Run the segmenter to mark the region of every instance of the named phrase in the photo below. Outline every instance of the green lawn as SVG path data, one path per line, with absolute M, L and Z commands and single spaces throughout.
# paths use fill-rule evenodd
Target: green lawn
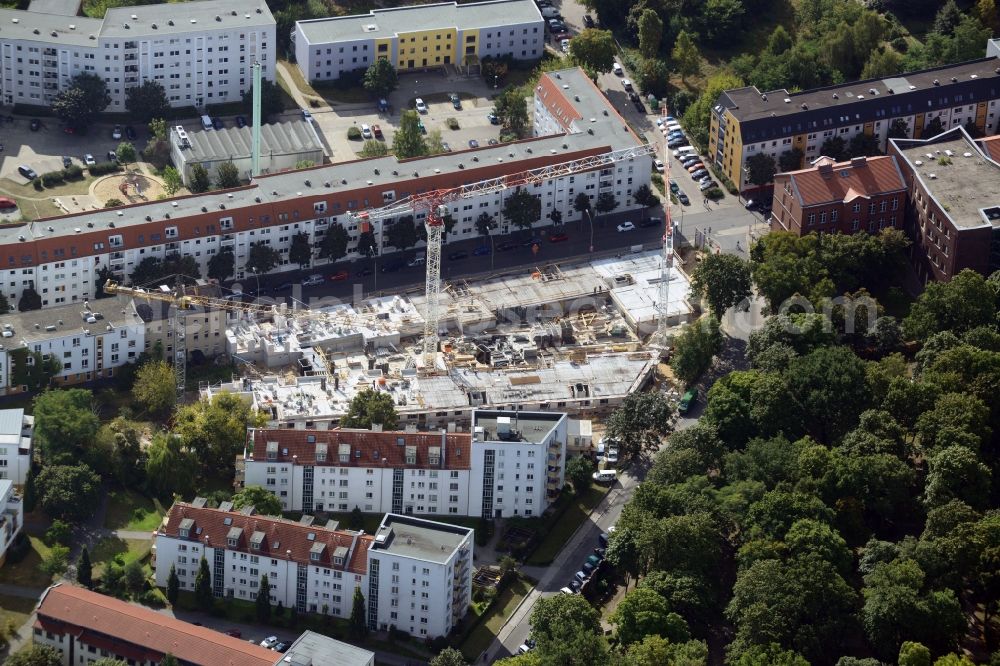
M 362 526 L 359 528 L 370 534 L 374 534 L 378 528 L 384 515 L 380 513 L 362 513 Z M 338 521 L 340 529 L 349 529 L 352 521 L 350 512 L 342 513 L 328 513 L 330 518 Z
M 590 513 L 606 495 L 609 489 L 604 487 L 592 487 L 581 497 L 574 497 L 570 504 L 562 514 L 552 520 L 540 533 L 544 534 L 543 539 L 532 555 L 527 558 L 526 564 L 531 565 L 545 566 L 551 564 L 561 548 L 567 543 L 575 531 L 588 517 Z
M 94 570 L 95 577 L 99 576 L 106 564 L 114 560 L 120 555 L 124 565 L 136 560 L 141 561 L 148 557 L 151 549 L 152 541 L 148 540 L 122 539 L 118 537 L 106 537 L 94 545 L 90 555 Z
M 475 661 L 484 650 L 489 646 L 512 613 L 532 589 L 524 579 L 518 579 L 505 590 L 487 613 L 470 633 L 460 648 L 468 661 Z
M 158 527 L 165 512 L 164 508 L 159 500 L 151 499 L 131 490 L 117 490 L 109 492 L 105 527 L 112 529 L 119 529 L 133 531 L 152 531 Z
M 29 536 L 31 549 L 20 562 L 15 563 L 7 561 L 0 569 L 0 583 L 12 584 L 30 587 L 44 588 L 51 584 L 51 577 L 41 572 L 39 566 L 44 558 L 49 554 L 50 550 L 39 537 Z
M 9 628 L 15 630 L 21 626 L 25 622 L 37 603 L 37 600 L 4 595 L 0 595 L 0 625 L 5 629 Z

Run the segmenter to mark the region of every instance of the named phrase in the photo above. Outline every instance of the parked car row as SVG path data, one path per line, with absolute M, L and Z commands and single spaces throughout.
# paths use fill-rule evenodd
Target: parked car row
M 668 148 L 673 149 L 673 156 L 678 159 L 691 176 L 702 192 L 717 186 L 708 169 L 701 160 L 693 146 L 688 145 L 688 140 L 679 124 L 673 116 L 666 116 L 665 118 L 657 119 L 656 124 L 666 138 Z M 684 193 L 679 190 L 672 181 L 671 188 L 683 205 L 687 205 L 691 202 Z M 658 166 L 662 167 L 662 163 Z
M 598 538 L 598 545 L 594 547 L 592 554 L 588 556 L 581 565 L 580 569 L 574 575 L 568 585 L 560 590 L 563 593 L 575 594 L 580 592 L 582 588 L 599 568 L 604 559 L 609 536 L 607 533 L 601 533 Z

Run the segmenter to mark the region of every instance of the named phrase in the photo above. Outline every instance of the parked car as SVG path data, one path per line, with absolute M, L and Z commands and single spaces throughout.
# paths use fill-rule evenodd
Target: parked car
M 456 110 L 460 110 L 462 108 L 462 104 L 459 96 L 455 93 L 451 93 L 449 97 L 451 102 L 453 106 Z
M 499 140 L 495 138 L 491 138 L 488 140 L 488 144 L 492 146 L 499 145 Z
M 693 180 L 698 181 L 703 177 L 710 173 L 704 168 L 691 174 Z
M 632 84 L 630 80 L 626 78 L 622 78 L 624 79 L 621 79 L 621 84 L 624 90 L 629 91 L 631 91 L 633 88 Z
M 405 261 L 400 258 L 388 261 L 383 264 L 380 270 L 383 273 L 389 273 L 396 272 L 401 269 L 405 266 Z
M 621 64 L 617 62 L 614 62 L 613 65 L 612 70 L 615 75 L 620 76 L 623 74 L 623 70 Z
M 582 585 L 581 581 L 574 578 L 570 582 L 568 586 L 574 593 L 578 593 Z
M 559 589 L 562 594 L 564 594 L 571 595 L 576 593 L 574 590 L 569 587 L 563 587 Z
M 280 642 L 271 649 L 279 653 L 285 653 L 290 648 L 290 644 L 285 642 Z
M 373 134 L 370 126 L 366 124 L 362 124 L 361 131 L 363 139 L 373 139 Z
M 560 47 L 563 53 L 569 53 L 569 49 L 570 41 L 567 39 L 562 39 L 560 42 Z
M 501 242 L 495 246 L 495 252 L 504 252 L 512 250 L 517 247 L 515 243 L 509 242 Z
M 639 223 L 639 227 L 644 228 L 648 228 L 660 226 L 663 224 L 663 219 L 656 217 L 649 217 L 651 218 L 646 218 Z
M 670 191 L 674 193 L 675 194 L 679 192 L 679 185 L 674 181 L 670 181 Z
M 653 159 L 653 166 L 654 170 L 660 173 L 664 173 L 664 166 L 663 162 L 659 159 Z
M 12 199 L 5 197 L 0 197 L 0 210 L 9 210 L 17 208 L 17 203 Z
M 239 128 L 243 128 L 247 126 L 247 122 L 245 117 L 241 115 L 237 115 L 235 119 L 236 126 Z
M 637 112 L 644 114 L 648 111 L 642 101 L 641 97 L 636 93 L 632 92 L 629 96 Z
M 587 581 L 588 577 L 587 573 L 581 570 L 576 572 L 574 576 L 581 584 Z
M 540 237 L 533 237 L 528 240 L 522 243 L 523 247 L 529 248 L 535 245 L 540 245 L 542 241 Z
M 441 145 L 443 151 L 446 152 L 452 152 L 452 148 L 449 146 L 451 145 L 446 142 L 442 142 Z
M 113 140 L 121 140 L 123 135 L 121 125 L 115 125 L 112 132 L 112 136 Z
M 92 154 L 87 153 L 89 154 L 85 154 L 83 159 L 86 166 L 92 166 L 96 164 L 96 161 Z
M 629 232 L 635 230 L 635 225 L 629 221 L 624 222 L 624 223 L 617 225 L 617 232 Z
M 605 470 L 592 473 L 592 479 L 595 483 L 604 484 L 610 484 L 614 483 L 617 477 L 617 472 L 614 470 Z
M 696 403 L 698 396 L 698 389 L 689 389 L 682 397 L 678 405 L 678 412 L 683 415 L 688 413 L 693 405 Z
M 699 191 L 705 191 L 717 185 L 714 180 L 709 177 L 704 179 L 699 182 Z
M 269 649 L 275 646 L 279 642 L 276 636 L 269 636 L 260 642 L 260 646 Z
M 346 270 L 341 270 L 329 276 L 329 280 L 334 281 L 341 281 L 349 279 L 349 274 Z
M 283 282 L 273 288 L 273 291 L 278 292 L 289 291 L 293 289 L 294 285 L 292 282 Z
M 67 156 L 63 156 L 62 161 L 64 168 L 67 168 L 71 166 L 72 162 L 71 158 Z
M 39 130 L 41 126 L 41 121 L 36 118 L 32 118 L 29 124 L 30 130 L 34 132 Z
M 429 111 L 424 101 L 420 98 L 415 98 L 415 107 L 418 113 L 425 114 Z
M 617 448 L 609 448 L 607 452 L 606 459 L 607 464 L 616 464 L 619 460 L 619 452 Z
M 425 265 L 426 261 L 425 255 L 421 254 L 415 256 L 408 261 L 406 266 L 413 267 L 421 266 Z
M 692 174 L 696 172 L 704 169 L 704 164 L 700 160 L 686 166 L 685 167 L 687 171 Z
M 584 23 L 585 27 L 590 28 L 595 27 L 595 22 L 593 18 L 589 14 L 585 14 L 583 18 Z
M 582 564 L 581 569 L 589 575 L 595 570 L 595 566 L 588 561 L 587 561 Z
M 468 143 L 469 147 L 474 149 L 479 147 L 479 142 L 475 139 L 470 139 Z
M 591 564 L 595 567 L 599 565 L 603 558 L 596 555 L 591 555 L 587 557 L 587 562 Z
M 107 152 L 106 157 L 108 162 L 116 163 L 118 161 L 116 152 L 112 150 Z
M 608 543 L 609 537 L 609 533 L 602 533 L 598 535 L 598 540 L 601 545 L 606 547 Z
M 418 119 L 418 127 L 419 131 L 423 134 L 427 134 L 427 130 L 425 126 L 422 121 Z
M 469 253 L 464 251 L 454 251 L 447 256 L 450 261 L 458 261 L 463 260 L 468 258 Z
M 678 157 L 678 159 L 682 165 L 686 167 L 690 165 L 701 161 L 700 156 L 696 155 L 683 155 Z
M 221 118 L 217 117 L 212 117 L 212 124 L 215 130 L 219 130 L 224 129 L 225 126 Z
M 684 192 L 680 192 L 677 196 L 679 201 L 683 205 L 690 205 L 690 201 L 688 197 Z
M 374 124 L 371 129 L 375 139 L 380 140 L 384 140 L 384 136 L 382 130 L 378 124 Z
M 595 547 L 593 550 L 594 554 L 596 555 L 603 560 L 605 556 L 606 552 L 605 548 L 599 547 Z
M 302 109 L 301 111 L 303 119 L 304 120 L 309 122 L 313 122 L 313 117 L 310 111 L 306 109 Z
M 491 252 L 489 245 L 480 245 L 475 248 L 472 252 L 473 256 L 488 256 Z
M 323 284 L 324 280 L 323 276 L 319 274 L 313 274 L 304 279 L 301 284 L 305 287 L 311 286 L 315 286 Z
M 355 277 L 359 278 L 363 278 L 372 275 L 374 271 L 371 267 L 360 268 L 355 274 Z
M 552 243 L 564 242 L 569 240 L 569 236 L 564 233 L 554 233 L 549 235 L 549 241 Z
M 377 105 L 377 110 L 380 112 L 386 112 L 390 109 L 389 104 L 386 98 L 379 98 Z

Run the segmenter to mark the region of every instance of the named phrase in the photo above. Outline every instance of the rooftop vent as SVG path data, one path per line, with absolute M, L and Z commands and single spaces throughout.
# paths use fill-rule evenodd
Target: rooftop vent
M 237 16 L 237 12 L 234 10 L 232 10 L 231 13 L 232 16 Z
M 74 30 L 76 29 L 76 25 L 75 24 L 71 24 L 68 26 L 70 30 Z
M 916 86 L 914 85 L 910 85 L 907 87 L 911 90 L 915 90 L 916 88 Z
M 891 88 L 887 88 L 887 93 L 890 94 L 894 94 L 894 90 Z
M 191 20 L 190 18 L 190 22 L 191 24 L 195 24 L 197 23 L 197 19 L 192 18 Z
M 378 28 L 376 24 L 367 24 L 363 26 L 363 32 L 374 32 L 378 30 Z
M 978 77 L 978 75 L 976 74 L 971 74 L 970 77 L 972 79 L 977 79 Z
M 203 213 L 208 211 L 207 207 L 202 205 L 201 210 Z
M 13 18 L 11 22 L 15 24 L 19 23 L 19 19 L 17 18 Z M 1000 68 L 998 68 L 998 73 L 1000 73 Z
M 762 101 L 767 101 L 767 96 L 766 94 L 763 94 L 761 95 Z
M 222 19 L 221 15 L 216 15 L 215 19 L 217 22 L 221 22 L 222 20 Z
M 234 196 L 232 193 L 227 193 L 227 198 L 231 199 L 235 197 Z
M 870 88 L 869 90 L 869 94 L 873 95 L 877 95 L 877 92 L 875 88 Z
M 53 31 L 49 34 L 53 37 L 58 37 L 58 33 L 55 31 Z
M 178 205 L 179 204 L 175 201 L 176 202 L 171 202 L 171 204 L 173 207 L 177 207 Z
M 933 81 L 933 85 L 935 86 L 939 86 L 940 85 L 940 81 L 938 79 L 934 79 Z
M 92 222 L 88 222 L 87 225 L 88 228 L 92 228 L 94 227 L 94 223 Z
M 802 103 L 801 105 L 801 109 L 806 110 L 808 108 L 806 103 Z
M 144 217 L 146 221 L 151 221 L 152 219 L 152 217 L 148 215 Z
M 151 25 L 152 29 L 157 29 L 158 27 L 156 23 L 152 23 Z
M 168 26 L 173 26 L 175 25 L 173 20 L 172 19 L 168 20 Z
M 937 178 L 936 174 L 932 173 L 930 175 L 929 173 L 929 178 L 932 179 L 932 180 Z
M 837 93 L 833 93 L 832 96 L 833 99 L 839 99 L 839 97 Z
M 970 152 L 964 152 L 962 156 L 967 158 L 972 156 L 972 153 Z
M 324 187 L 329 188 L 331 187 L 331 185 L 330 181 L 324 181 Z
M 791 99 L 787 97 L 783 100 L 785 104 L 791 103 Z
M 225 210 L 225 205 L 224 203 L 220 203 L 219 205 L 219 209 L 221 210 Z
M 130 18 L 133 20 L 138 20 L 138 16 L 135 14 L 131 14 Z
M 124 23 L 123 26 L 123 28 L 127 30 L 130 29 L 130 25 L 128 23 Z
M 921 166 L 923 165 L 923 161 L 921 160 L 917 160 L 913 163 L 917 166 Z
M 951 82 L 955 83 L 958 80 L 957 77 L 953 76 L 951 78 Z

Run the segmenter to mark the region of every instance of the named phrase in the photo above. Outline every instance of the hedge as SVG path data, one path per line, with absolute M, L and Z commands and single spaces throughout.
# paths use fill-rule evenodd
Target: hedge
M 84 178 L 83 168 L 75 164 L 71 164 L 62 171 L 65 180 L 74 180 Z
M 349 140 L 362 140 L 362 135 L 361 130 L 357 127 L 351 126 L 347 132 L 347 136 Z
M 108 162 L 99 162 L 89 167 L 90 176 L 97 176 L 111 173 L 115 173 L 121 170 L 120 165 L 114 162 L 106 161 Z
M 55 171 L 51 172 L 48 172 L 41 174 L 40 179 L 42 183 L 45 187 L 51 187 L 65 182 L 65 176 L 63 171 Z

